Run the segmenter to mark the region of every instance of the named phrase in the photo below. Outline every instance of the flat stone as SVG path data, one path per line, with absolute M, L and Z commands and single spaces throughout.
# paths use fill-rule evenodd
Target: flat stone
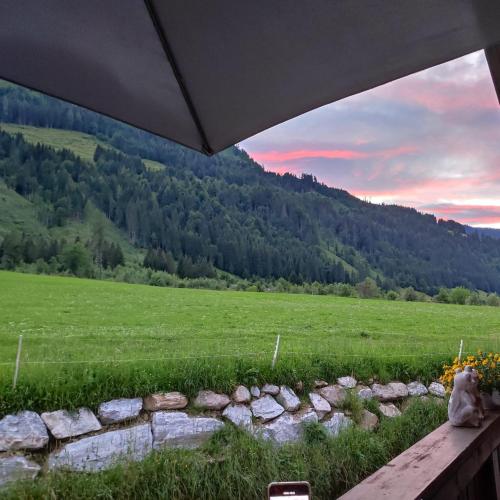
M 275 396 L 280 392 L 280 388 L 278 386 L 270 384 L 265 384 L 260 391 L 266 394 L 271 394 L 269 395 Z
M 252 386 L 250 390 L 251 396 L 255 398 L 259 398 L 261 393 L 260 388 L 256 386 Z
M 22 411 L 14 415 L 6 415 L 0 422 L 0 451 L 4 451 L 26 449 L 39 449 L 46 446 L 49 440 L 48 432 L 45 425 L 40 417 L 37 413 L 30 411 Z
M 384 402 L 397 400 L 408 396 L 408 390 L 405 384 L 398 382 L 392 382 L 386 385 L 377 384 L 373 384 L 372 387 L 373 396 L 380 401 Z
M 303 429 L 304 423 L 313 422 L 318 422 L 318 417 L 314 410 L 309 408 L 296 413 L 284 413 L 273 421 L 267 424 L 264 424 L 261 429 L 257 430 L 256 433 L 265 439 L 271 440 L 278 444 L 282 444 L 299 441 L 303 435 Z
M 401 399 L 407 397 L 409 393 L 406 384 L 399 382 L 390 382 L 387 386 L 391 387 L 397 399 Z
M 446 393 L 445 389 L 443 385 L 437 382 L 433 382 L 428 386 L 428 390 L 430 394 L 443 398 L 445 397 L 445 393 Z
M 153 449 L 160 449 L 165 447 L 191 449 L 195 448 L 207 441 L 214 432 L 224 427 L 224 423 L 216 418 L 198 417 L 192 417 L 183 412 L 157 412 L 153 414 L 152 424 L 153 440 Z
M 252 413 L 248 407 L 242 404 L 232 404 L 226 407 L 222 415 L 236 425 L 245 428 L 252 428 Z
M 320 389 L 319 394 L 324 398 L 333 406 L 339 406 L 343 402 L 347 395 L 346 390 L 342 387 L 338 385 L 330 385 Z
M 298 410 L 300 406 L 300 401 L 293 390 L 289 387 L 284 385 L 280 387 L 280 392 L 276 397 L 276 401 L 282 406 L 283 406 L 286 411 L 293 412 Z
M 323 380 L 315 380 L 314 383 L 314 388 L 318 388 L 316 389 L 322 388 L 328 386 L 328 382 L 327 382 Z
M 339 412 L 335 412 L 329 420 L 323 422 L 323 426 L 324 426 L 330 435 L 336 436 L 344 429 L 348 428 L 352 424 L 352 420 L 343 413 Z
M 378 424 L 379 419 L 378 418 L 375 414 L 365 409 L 364 409 L 361 416 L 360 427 L 366 430 L 370 430 L 370 431 L 376 428 Z
M 121 399 L 117 399 L 102 403 L 98 409 L 98 414 L 100 421 L 104 424 L 109 424 L 121 422 L 132 419 L 137 418 L 143 406 L 143 402 L 142 398 L 127 399 L 123 398 Z
M 251 400 L 251 396 L 250 392 L 247 387 L 243 385 L 239 385 L 235 390 L 232 396 L 233 401 L 237 403 L 245 403 L 250 401 Z
M 318 418 L 321 420 L 325 415 L 331 411 L 331 406 L 329 402 L 320 395 L 316 393 L 309 393 L 309 398 L 312 405 L 317 414 Z
M 144 400 L 144 409 L 150 411 L 169 410 L 184 409 L 188 404 L 188 398 L 180 392 L 174 391 L 173 392 L 161 393 L 157 393 L 147 396 Z
M 79 410 L 72 412 L 64 410 L 42 413 L 41 418 L 56 439 L 63 439 L 77 436 L 91 432 L 101 430 L 102 427 L 92 411 L 87 408 L 80 408 Z
M 80 472 L 96 472 L 107 469 L 121 462 L 142 460 L 152 451 L 152 437 L 150 424 L 148 423 L 128 428 L 111 431 L 89 437 L 67 444 L 57 451 L 49 454 L 48 466 L 50 470 L 59 469 Z
M 422 396 L 427 394 L 428 392 L 427 388 L 421 382 L 415 381 L 408 384 L 407 383 L 408 394 L 411 396 Z
M 373 398 L 373 392 L 370 388 L 366 386 L 360 385 L 355 388 L 355 392 L 359 398 L 363 399 L 364 400 L 368 400 Z
M 254 417 L 259 418 L 261 422 L 266 422 L 275 418 L 282 414 L 285 411 L 283 407 L 277 403 L 273 397 L 267 394 L 262 397 L 251 402 L 250 406 Z
M 400 411 L 394 404 L 390 403 L 385 404 L 381 403 L 379 405 L 379 409 L 382 414 L 387 417 L 391 418 L 396 417 L 401 415 Z
M 206 390 L 201 390 L 198 394 L 194 402 L 194 405 L 199 408 L 211 410 L 222 410 L 231 402 L 229 397 L 224 394 L 219 394 L 212 391 Z
M 351 389 L 355 387 L 356 387 L 357 383 L 356 379 L 350 376 L 343 376 L 345 377 L 341 377 L 337 378 L 337 382 L 340 386 Z
M 5 486 L 13 482 L 21 480 L 34 480 L 41 468 L 38 464 L 30 460 L 23 456 L 10 456 L 8 457 L 0 457 L 0 488 Z

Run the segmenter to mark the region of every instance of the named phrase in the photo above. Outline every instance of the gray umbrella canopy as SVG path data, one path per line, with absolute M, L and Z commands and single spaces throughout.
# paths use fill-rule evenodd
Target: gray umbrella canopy
M 100 112 L 209 154 L 219 151 L 258 132 L 312 109 L 392 80 L 500 42 L 500 2 L 494 0 L 121 0 L 1 0 L 0 5 L 0 77 Z

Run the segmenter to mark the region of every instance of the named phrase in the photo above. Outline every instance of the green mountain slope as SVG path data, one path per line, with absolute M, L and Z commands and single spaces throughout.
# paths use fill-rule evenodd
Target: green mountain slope
M 140 248 L 148 250 L 149 265 L 187 275 L 194 264 L 210 275 L 215 267 L 244 278 L 255 276 L 270 279 L 283 277 L 292 282 L 357 282 L 370 275 L 386 288 L 408 285 L 433 294 L 440 286 L 463 286 L 500 292 L 500 246 L 498 240 L 467 233 L 459 223 L 441 221 L 405 207 L 372 205 L 355 198 L 345 191 L 327 187 L 311 176 L 278 175 L 266 172 L 244 152 L 234 147 L 208 158 L 167 141 L 83 109 L 12 85 L 0 86 L 0 122 L 8 134 L 0 134 L 0 177 L 11 192 L 9 200 L 21 198 L 33 204 L 37 218 L 51 235 L 75 234 L 73 227 L 85 218 L 85 207 L 93 207 L 101 213 L 108 225 L 116 230 L 115 238 L 131 256 Z M 17 210 L 10 200 L 11 213 L 8 220 L 15 220 Z
M 0 180 L 0 238 L 5 236 L 8 233 L 15 230 L 27 232 L 31 234 L 40 234 L 47 237 L 48 232 L 38 219 L 36 208 L 28 200 L 7 187 L 4 182 Z
M 6 123 L 0 123 L 0 129 L 10 134 L 15 134 L 20 133 L 27 142 L 35 145 L 38 143 L 47 145 L 56 149 L 68 149 L 84 160 L 93 161 L 94 153 L 97 145 L 107 148 L 111 148 L 105 142 L 101 141 L 94 136 L 75 131 L 61 130 L 63 129 L 44 128 Z

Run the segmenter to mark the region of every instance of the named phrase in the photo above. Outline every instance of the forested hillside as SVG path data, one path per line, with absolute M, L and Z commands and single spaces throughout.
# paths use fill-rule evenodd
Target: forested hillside
M 108 241 L 97 233 L 92 238 L 92 255 L 100 266 L 118 266 L 128 259 L 124 245 L 141 250 L 146 266 L 185 276 L 213 276 L 218 269 L 241 277 L 284 278 L 292 282 L 359 282 L 369 275 L 385 288 L 412 286 L 427 293 L 434 293 L 441 286 L 460 286 L 500 292 L 500 244 L 498 240 L 475 233 L 467 234 L 465 227 L 454 222 L 437 221 L 434 217 L 407 208 L 366 203 L 341 190 L 327 187 L 311 176 L 278 175 L 266 172 L 243 151 L 235 147 L 209 158 L 160 138 L 75 106 L 5 83 L 0 83 L 0 129 L 6 124 L 0 135 L 0 197 L 0 233 L 2 266 L 8 267 L 13 259 L 50 259 L 61 252 L 61 240 L 53 240 L 54 228 L 63 228 L 83 219 L 89 210 L 97 210 L 123 236 L 123 241 Z M 35 214 L 13 230 L 5 221 L 14 220 L 20 209 Z M 82 251 L 77 240 L 68 252 Z M 30 256 L 25 249 L 35 249 Z

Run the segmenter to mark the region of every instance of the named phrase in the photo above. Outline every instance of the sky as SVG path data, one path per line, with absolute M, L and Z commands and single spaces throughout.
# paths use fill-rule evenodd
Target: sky
M 344 189 L 361 198 L 374 203 L 387 203 L 409 206 L 444 219 L 453 219 L 465 224 L 500 228 L 500 109 L 483 51 L 480 51 L 320 108 L 267 130 L 241 143 L 241 147 L 268 170 L 279 173 L 312 174 L 327 185 Z

